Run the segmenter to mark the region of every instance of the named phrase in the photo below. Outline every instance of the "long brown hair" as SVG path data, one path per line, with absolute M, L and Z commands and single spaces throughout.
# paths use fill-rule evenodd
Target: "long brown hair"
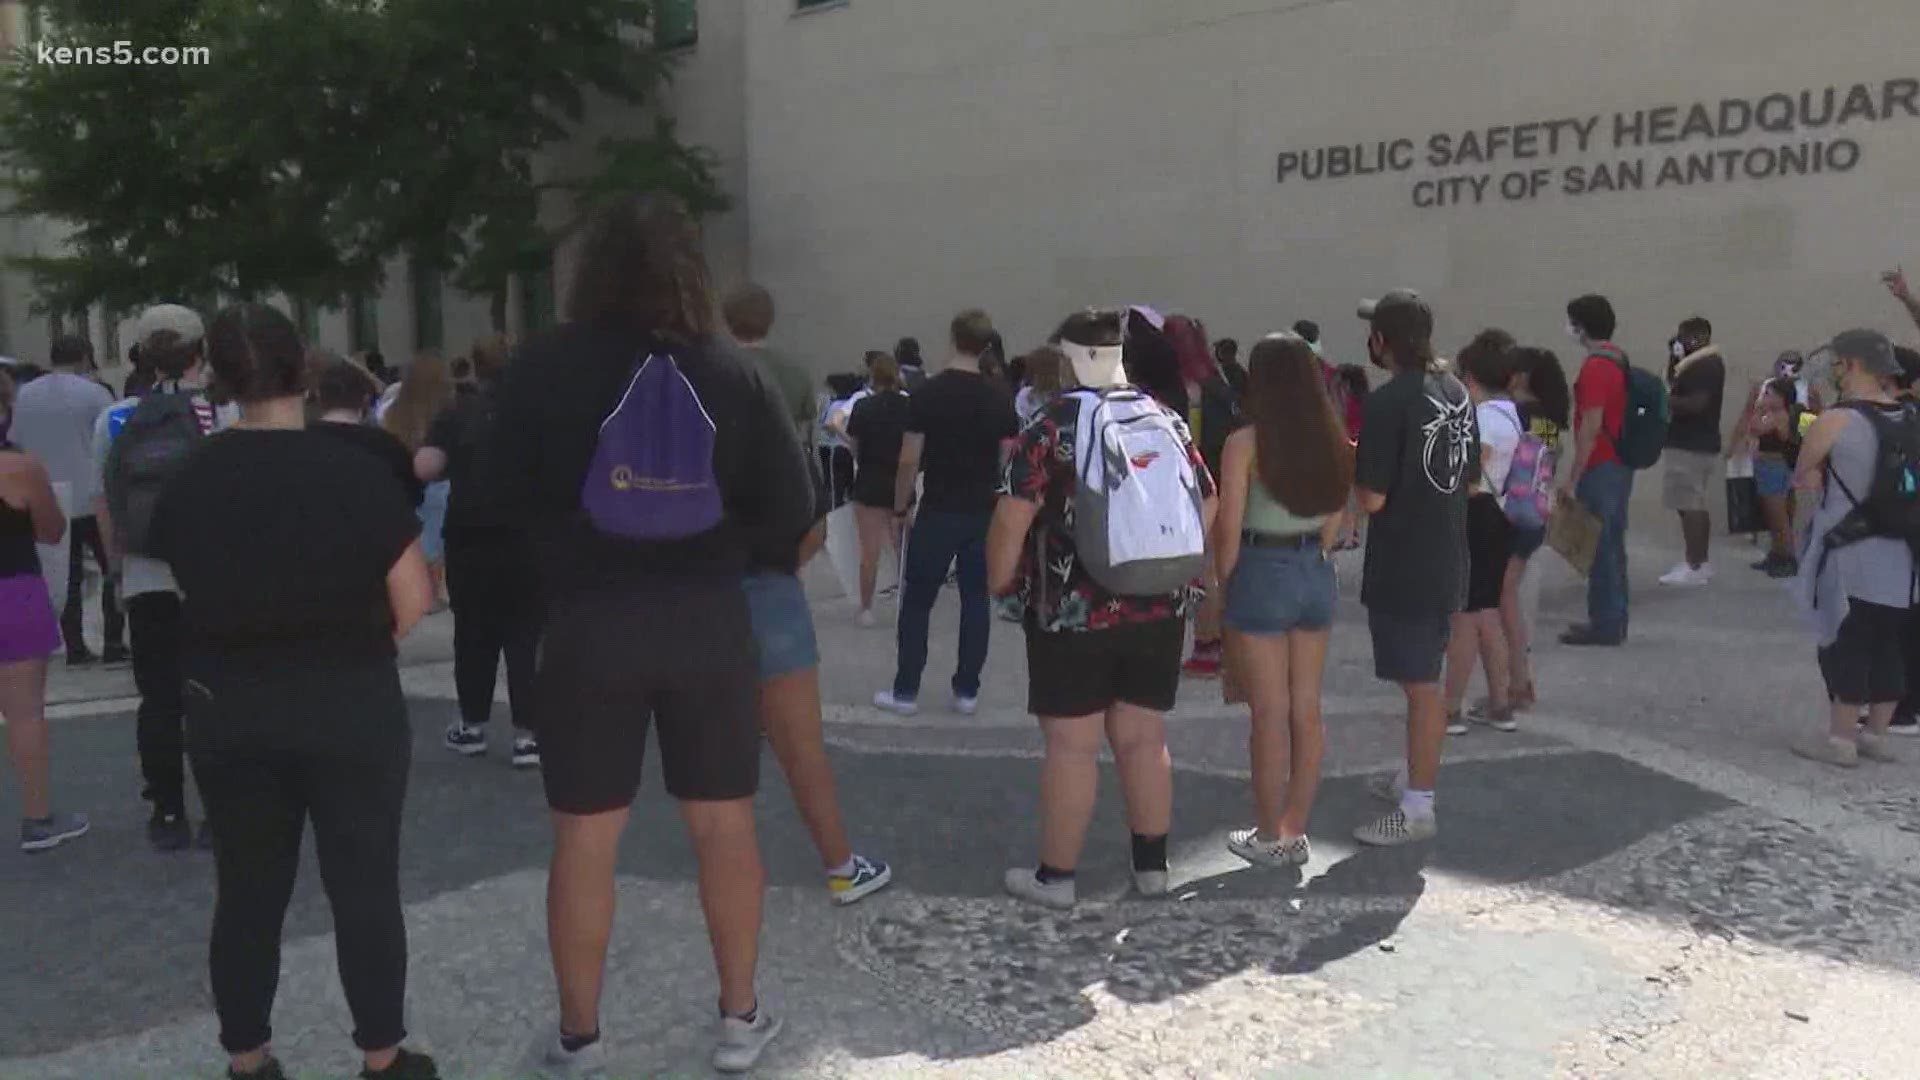
M 417 355 L 403 377 L 396 397 L 385 413 L 383 426 L 405 444 L 410 452 L 418 450 L 424 441 L 432 421 L 453 400 L 454 390 L 449 363 L 436 351 L 426 351 Z
M 699 226 L 681 201 L 668 195 L 649 194 L 623 197 L 596 210 L 590 217 L 578 258 L 568 304 L 568 319 L 579 323 L 616 319 L 664 340 L 691 345 L 712 336 L 714 304 Z
M 1255 431 L 1258 482 L 1286 510 L 1301 517 L 1331 514 L 1344 509 L 1354 481 L 1354 458 L 1324 381 L 1320 359 L 1303 337 L 1283 331 L 1262 339 L 1251 352 L 1246 407 Z

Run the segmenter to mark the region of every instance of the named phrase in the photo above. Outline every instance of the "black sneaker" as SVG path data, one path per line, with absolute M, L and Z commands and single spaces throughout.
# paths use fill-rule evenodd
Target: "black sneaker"
M 1559 638 L 1563 645 L 1575 647 L 1618 647 L 1624 644 L 1624 636 L 1612 636 L 1604 635 L 1589 626 L 1570 629 Z
M 1908 737 L 1920 736 L 1920 717 L 1909 713 L 1895 715 L 1888 729 L 1889 734 Z
M 117 666 L 129 664 L 131 660 L 131 652 L 125 645 L 109 645 L 101 656 L 101 662 L 107 666 Z
M 516 732 L 512 745 L 511 762 L 513 767 L 521 769 L 539 768 L 541 761 L 539 744 L 536 736 L 528 732 Z
M 89 651 L 83 650 L 76 651 L 70 650 L 66 656 L 65 663 L 68 668 L 83 668 L 95 666 L 100 662 L 99 657 Z
M 268 1056 L 261 1068 L 252 1072 L 243 1073 L 235 1071 L 229 1068 L 227 1075 L 230 1080 L 288 1080 L 279 1061 L 275 1058 Z
M 386 1069 L 378 1071 L 364 1068 L 361 1074 L 363 1080 L 440 1080 L 434 1059 L 427 1055 L 403 1049 L 398 1051 L 394 1060 Z
M 1777 560 L 1766 571 L 1769 577 L 1782 580 L 1796 578 L 1799 573 L 1799 564 L 1797 559 L 1789 556 Z
M 190 824 L 184 815 L 163 814 L 156 812 L 149 822 L 147 829 L 149 841 L 155 850 L 163 852 L 177 852 L 186 850 L 193 846 L 194 838 Z

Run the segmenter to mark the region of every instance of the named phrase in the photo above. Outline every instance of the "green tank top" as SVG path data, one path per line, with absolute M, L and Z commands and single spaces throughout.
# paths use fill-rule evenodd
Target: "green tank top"
M 1303 517 L 1292 513 L 1271 496 L 1259 477 L 1257 462 L 1250 480 L 1247 504 L 1243 525 L 1244 530 L 1270 536 L 1289 536 L 1318 533 L 1330 515 Z

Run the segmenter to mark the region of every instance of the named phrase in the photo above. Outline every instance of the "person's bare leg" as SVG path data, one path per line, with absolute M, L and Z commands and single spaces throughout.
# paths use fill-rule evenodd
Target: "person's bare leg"
M 1291 703 L 1288 682 L 1288 647 L 1286 637 L 1251 635 L 1228 629 L 1225 641 L 1235 669 L 1246 691 L 1250 708 L 1249 755 L 1256 823 L 1261 840 L 1278 840 L 1287 788 L 1291 742 L 1289 732 Z
M 1289 717 L 1291 752 L 1285 803 L 1274 838 L 1304 835 L 1320 782 L 1325 741 L 1322 708 L 1322 687 L 1331 634 L 1327 631 L 1297 631 L 1287 635 L 1290 704 Z
M 48 664 L 44 658 L 11 664 L 0 669 L 0 717 L 5 719 L 7 749 L 20 786 L 23 817 L 41 819 L 51 816 L 50 781 L 50 735 L 45 716 L 45 693 Z
M 1680 515 L 1686 550 L 1687 563 L 1695 569 L 1703 567 L 1709 562 L 1711 535 L 1711 519 L 1706 511 L 1682 511 Z
M 1528 563 L 1518 559 L 1510 559 L 1504 579 L 1500 612 L 1501 629 L 1507 645 L 1510 690 L 1526 693 L 1533 689 L 1533 678 L 1530 660 L 1530 639 L 1521 592 Z
M 1445 693 L 1445 710 L 1450 715 L 1458 714 L 1462 710 L 1480 652 L 1478 637 L 1478 625 L 1473 614 L 1463 612 L 1452 615 L 1452 628 L 1446 656 Z
M 1847 704 L 1836 702 L 1830 706 L 1830 738 L 1851 743 L 1857 741 L 1858 727 L 1862 713 L 1869 707 L 1858 704 Z
M 1792 556 L 1791 523 L 1788 500 L 1784 498 L 1767 497 L 1760 500 L 1763 516 L 1771 535 L 1771 552 L 1776 558 Z
M 1115 703 L 1106 714 L 1106 733 L 1117 760 L 1130 829 L 1135 834 L 1148 837 L 1163 837 L 1170 832 L 1173 793 L 1170 754 L 1167 748 L 1163 713 L 1123 703 Z
M 682 801 L 679 805 L 699 862 L 699 890 L 720 988 L 720 1009 L 730 1015 L 744 1015 L 754 1008 L 756 1001 L 755 976 L 766 877 L 758 849 L 751 798 L 716 802 Z
M 1075 871 L 1093 813 L 1098 789 L 1098 758 L 1104 714 L 1079 717 L 1040 719 L 1047 745 L 1041 779 L 1041 828 L 1040 861 L 1045 867 L 1062 871 Z
M 1409 788 L 1419 791 L 1435 791 L 1442 754 L 1447 716 L 1441 685 L 1437 683 L 1403 684 L 1409 705 L 1408 728 L 1408 754 Z
M 761 688 L 761 714 L 767 735 L 800 813 L 828 870 L 844 866 L 853 854 L 840 811 L 834 774 L 825 748 L 817 667 L 768 679 Z
M 623 809 L 594 815 L 552 814 L 556 838 L 547 891 L 548 931 L 554 971 L 559 995 L 562 1033 L 581 1037 L 599 1032 L 598 1010 L 603 983 L 606 954 L 615 911 L 615 873 L 619 841 L 630 811 Z
M 1510 690 L 1512 685 L 1507 637 L 1501 624 L 1501 614 L 1497 609 L 1473 613 L 1471 618 L 1478 641 L 1479 658 L 1485 675 L 1493 708 L 1498 712 L 1511 706 Z
M 1869 733 L 1876 737 L 1881 737 L 1886 735 L 1898 708 L 1898 703 L 1884 703 L 1870 706 L 1867 713 L 1867 728 Z

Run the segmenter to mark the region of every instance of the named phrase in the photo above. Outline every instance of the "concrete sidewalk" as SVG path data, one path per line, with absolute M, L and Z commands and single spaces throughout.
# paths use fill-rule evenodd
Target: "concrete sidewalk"
M 1576 653 L 1551 641 L 1580 610 L 1579 589 L 1561 577 L 1546 582 L 1537 669 L 1543 704 L 1516 736 L 1481 732 L 1449 742 L 1438 842 L 1408 851 L 1356 851 L 1347 834 L 1373 810 L 1360 781 L 1401 753 L 1399 696 L 1373 681 L 1362 612 L 1344 605 L 1328 676 L 1328 780 L 1314 818 L 1315 859 L 1299 874 L 1251 869 L 1222 849 L 1225 832 L 1248 821 L 1244 710 L 1220 705 L 1217 683 L 1188 683 L 1170 728 L 1177 770 L 1173 897 L 1149 903 L 1127 895 L 1125 831 L 1110 776 L 1089 843 L 1079 910 L 1065 915 L 1020 907 L 997 893 L 1001 869 L 1033 858 L 1040 738 L 1025 710 L 1019 631 L 997 622 L 982 712 L 964 719 L 940 707 L 956 618 L 950 593 L 938 611 L 923 715 L 904 721 L 865 704 L 892 677 L 892 635 L 856 627 L 852 606 L 814 574 L 830 742 L 856 844 L 895 863 L 896 887 L 851 910 L 828 905 L 817 862 L 770 757 L 760 812 L 771 882 L 762 973 L 767 1000 L 790 1019 L 759 1075 L 806 1077 L 1911 1077 L 1920 1037 L 1895 1019 L 1920 1007 L 1920 809 L 1913 763 L 1838 772 L 1790 758 L 1786 739 L 1818 723 L 1824 704 L 1808 642 L 1776 585 L 1733 564 L 1747 549 L 1723 544 L 1720 581 L 1682 594 L 1650 584 L 1671 560 L 1636 552 L 1634 639 L 1624 650 Z M 213 883 L 204 856 L 157 857 L 145 849 L 129 718 L 106 674 L 65 680 L 55 762 L 61 800 L 96 814 L 96 834 L 47 858 L 0 857 L 0 949 L 9 1024 L 0 1027 L 0 1077 L 214 1077 L 221 1071 L 203 964 Z M 542 909 L 547 833 L 537 777 L 511 772 L 502 756 L 458 760 L 436 746 L 452 709 L 443 617 L 408 647 L 416 740 L 404 880 L 412 943 L 410 1027 L 453 1077 L 520 1077 L 526 1049 L 554 1023 Z M 704 1076 L 715 994 L 685 838 L 652 768 L 625 843 L 621 906 L 604 1016 L 621 1077 Z M 302 1077 L 348 1076 L 354 1064 L 317 874 L 307 867 L 290 914 L 276 1028 L 278 1053 Z

